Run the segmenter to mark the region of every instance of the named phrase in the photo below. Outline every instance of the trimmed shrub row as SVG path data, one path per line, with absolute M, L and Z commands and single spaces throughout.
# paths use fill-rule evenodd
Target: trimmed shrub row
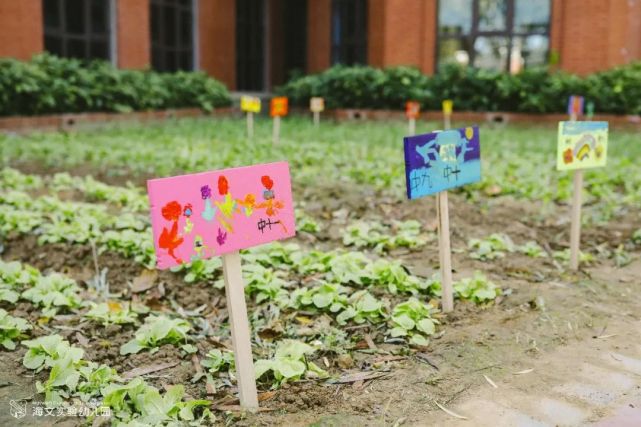
M 465 111 L 495 111 L 541 113 L 555 113 L 566 112 L 568 95 L 582 95 L 595 102 L 595 112 L 619 114 L 641 114 L 641 62 L 631 64 L 583 77 L 561 72 L 550 72 L 545 69 L 526 70 L 515 75 L 452 65 L 444 68 L 437 74 L 430 77 L 411 67 L 395 67 L 382 69 L 365 66 L 336 66 L 318 74 L 294 78 L 278 89 L 278 93 L 288 97 L 294 105 L 307 106 L 311 96 L 324 96 L 327 108 L 403 109 L 406 100 L 419 100 L 425 110 L 440 110 L 442 99 L 453 99 L 456 110 Z
M 230 105 L 231 101 L 227 89 L 223 84 L 201 72 L 160 73 L 151 71 L 129 70 L 121 70 L 104 61 L 83 61 L 75 59 L 60 58 L 47 54 L 41 54 L 26 62 L 10 59 L 0 59 L 0 116 L 84 112 L 124 112 L 159 109 L 198 107 L 208 111 L 218 107 Z

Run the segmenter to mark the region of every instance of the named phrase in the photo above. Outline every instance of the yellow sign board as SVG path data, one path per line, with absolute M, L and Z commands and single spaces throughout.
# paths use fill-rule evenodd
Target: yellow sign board
M 586 121 L 566 121 L 559 123 L 557 158 L 557 170 L 572 170 L 588 168 L 602 167 L 606 165 L 607 159 L 608 135 L 608 122 Z
M 447 115 L 451 115 L 453 111 L 453 101 L 451 100 L 443 100 L 442 103 L 442 109 L 444 114 Z
M 242 111 L 254 113 L 259 113 L 261 110 L 261 102 L 260 98 L 251 96 L 241 96 L 241 102 L 240 106 Z

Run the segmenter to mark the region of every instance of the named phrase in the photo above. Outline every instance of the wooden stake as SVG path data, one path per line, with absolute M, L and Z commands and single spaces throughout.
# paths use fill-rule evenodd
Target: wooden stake
M 583 182 L 583 171 L 579 169 L 574 171 L 573 182 L 573 195 L 571 211 L 571 222 L 570 245 L 570 269 L 575 271 L 579 269 L 580 255 L 580 245 L 581 223 L 582 194 Z M 577 115 L 575 112 L 570 115 L 570 121 L 577 121 Z
M 437 214 L 438 226 L 439 248 L 439 261 L 441 274 L 442 288 L 442 306 L 443 312 L 451 312 L 453 309 L 453 285 L 451 261 L 451 251 L 449 221 L 449 210 L 448 195 L 447 191 L 443 191 L 437 194 Z M 449 114 L 444 114 L 444 129 L 449 130 L 451 125 Z
M 245 299 L 240 254 L 236 251 L 222 256 L 222 260 L 226 297 L 235 361 L 240 404 L 243 408 L 253 411 L 258 410 L 258 401 L 252 353 L 249 324 Z
M 453 289 L 452 278 L 451 255 L 449 220 L 448 195 L 447 191 L 443 191 L 437 194 L 437 214 L 438 224 L 440 269 L 441 273 L 442 287 L 442 306 L 443 312 L 451 312 L 453 309 Z
M 409 120 L 408 118 L 408 132 L 409 136 L 414 136 L 416 133 L 416 121 L 414 118 L 410 118 Z
M 275 116 L 273 119 L 273 142 L 274 144 L 278 144 L 280 139 L 280 116 Z
M 316 111 L 314 111 L 313 114 L 313 120 L 314 126 L 318 127 L 320 123 L 320 112 Z
M 254 131 L 254 126 L 253 113 L 251 112 L 247 112 L 247 134 L 249 139 L 253 139 Z
M 574 171 L 573 184 L 573 193 L 571 219 L 570 252 L 570 269 L 575 271 L 579 269 L 580 253 L 581 216 L 582 200 L 583 178 L 583 170 L 578 169 Z

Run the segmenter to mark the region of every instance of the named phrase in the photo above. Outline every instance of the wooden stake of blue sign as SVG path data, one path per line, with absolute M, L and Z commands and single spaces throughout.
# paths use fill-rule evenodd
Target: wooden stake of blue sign
M 481 177 L 480 152 L 480 140 L 478 127 L 469 127 L 460 129 L 441 131 L 415 136 L 404 137 L 407 194 L 409 199 L 415 199 L 437 193 L 437 211 L 439 227 L 439 245 L 440 265 L 442 284 L 442 301 L 443 311 L 447 312 L 453 310 L 453 295 L 447 190 L 479 181 Z

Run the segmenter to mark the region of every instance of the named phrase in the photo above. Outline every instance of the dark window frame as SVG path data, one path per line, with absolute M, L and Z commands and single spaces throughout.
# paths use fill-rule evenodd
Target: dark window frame
M 265 0 L 237 0 L 235 20 L 236 26 L 235 34 L 236 46 L 236 88 L 242 91 L 261 92 L 267 90 L 269 78 L 267 70 L 269 58 L 267 44 L 267 32 L 269 16 L 269 3 Z
M 545 56 L 549 56 L 550 51 L 549 46 L 553 10 L 552 5 L 552 0 L 547 0 L 549 3 L 549 15 L 547 28 L 543 31 L 542 30 L 526 31 L 515 31 L 514 27 L 515 9 L 515 4 L 516 0 L 506 0 L 507 4 L 506 19 L 506 30 L 501 30 L 487 31 L 479 30 L 479 0 L 472 0 L 472 21 L 469 34 L 451 35 L 453 34 L 442 34 L 440 30 L 440 23 L 439 21 L 441 2 L 446 0 L 439 0 L 437 5 L 436 18 L 437 22 L 436 29 L 437 35 L 436 39 L 435 62 L 437 72 L 440 65 L 439 60 L 440 47 L 443 40 L 461 40 L 466 44 L 470 46 L 468 53 L 470 66 L 473 66 L 476 58 L 476 52 L 474 48 L 475 40 L 479 37 L 503 37 L 508 40 L 507 49 L 506 68 L 501 71 L 509 72 L 510 68 L 513 42 L 515 38 L 539 35 L 548 38 L 548 50 Z
M 195 52 L 196 46 L 194 34 L 195 22 L 195 6 L 193 0 L 149 0 L 150 16 L 151 63 L 154 70 L 164 72 L 187 71 L 193 71 L 196 66 Z M 188 16 L 187 23 L 182 21 L 182 16 Z
M 332 65 L 337 64 L 351 65 L 358 64 L 367 64 L 368 56 L 368 0 L 332 0 L 331 7 L 331 29 L 330 38 L 331 46 L 330 57 Z M 343 22 L 341 26 L 338 30 L 335 26 L 337 19 Z M 347 32 L 351 30 L 351 35 Z
M 82 59 L 95 59 L 112 60 L 112 0 L 82 0 L 84 7 L 82 18 L 84 25 L 83 31 L 78 33 L 71 32 L 67 25 L 67 11 L 70 0 L 42 0 L 43 12 L 43 34 L 45 50 L 62 57 L 72 57 Z M 49 20 L 46 14 L 48 9 L 44 4 L 53 2 L 57 4 L 58 26 L 53 26 L 47 22 Z M 102 25 L 103 31 L 96 31 L 97 24 L 92 13 L 94 8 L 102 3 L 104 21 Z M 81 55 L 73 55 L 69 46 L 69 41 L 81 43 L 83 52 Z M 91 50 L 98 44 L 104 44 L 104 53 L 97 55 Z M 56 42 L 59 44 L 56 48 L 52 48 Z

